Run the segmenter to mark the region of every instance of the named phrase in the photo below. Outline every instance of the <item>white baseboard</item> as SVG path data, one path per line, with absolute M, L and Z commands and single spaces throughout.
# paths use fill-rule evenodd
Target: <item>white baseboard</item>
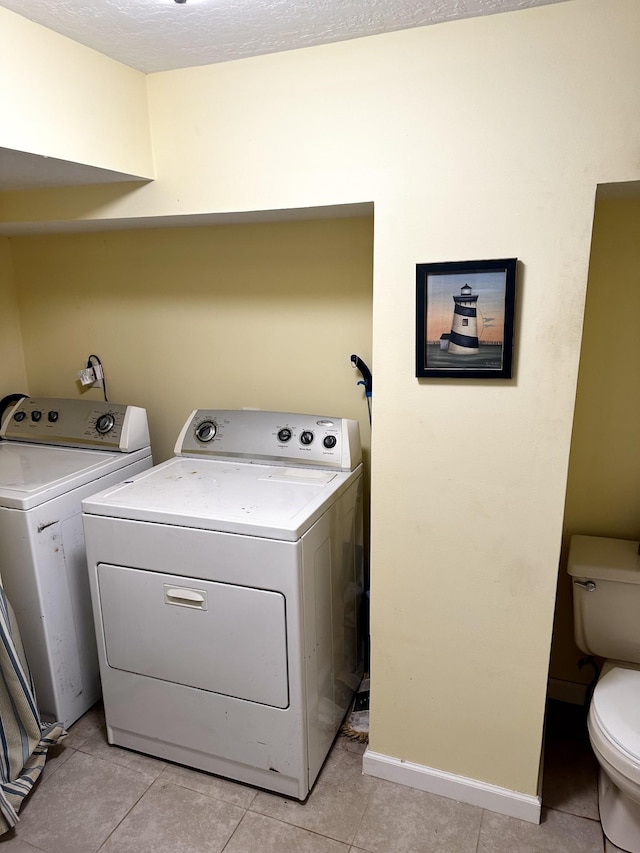
M 550 677 L 548 684 L 548 698 L 578 705 L 584 706 L 586 698 L 587 685 Z
M 363 757 L 363 772 L 368 775 L 469 804 L 536 824 L 540 823 L 541 807 L 541 797 L 521 793 L 489 784 L 478 780 L 460 776 L 377 753 L 367 749 Z

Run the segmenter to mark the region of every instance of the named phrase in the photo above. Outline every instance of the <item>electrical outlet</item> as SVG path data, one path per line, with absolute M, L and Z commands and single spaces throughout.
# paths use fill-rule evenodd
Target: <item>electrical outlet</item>
M 100 363 L 96 363 L 93 367 L 94 378 L 93 387 L 102 387 L 104 375 L 102 367 Z
M 86 367 L 78 371 L 77 375 L 81 385 L 85 387 L 100 388 L 105 392 L 105 400 L 106 398 L 104 374 L 100 360 L 97 356 L 92 354 L 87 360 Z
M 85 386 L 91 385 L 95 382 L 97 378 L 93 367 L 88 367 L 90 368 L 85 368 L 79 371 L 77 375 L 82 385 Z

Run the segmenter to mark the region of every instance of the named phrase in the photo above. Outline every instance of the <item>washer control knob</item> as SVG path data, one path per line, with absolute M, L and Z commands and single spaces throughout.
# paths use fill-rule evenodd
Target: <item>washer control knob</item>
M 97 418 L 95 426 L 97 432 L 102 435 L 109 433 L 115 425 L 115 419 L 112 413 L 105 413 Z
M 311 445 L 314 439 L 314 433 L 308 430 L 304 430 L 300 435 L 300 442 L 304 445 Z
M 292 436 L 292 432 L 291 429 L 287 428 L 283 428 L 278 431 L 277 437 L 280 442 L 289 442 Z
M 39 422 L 40 421 L 42 416 L 42 412 L 38 410 L 33 410 L 31 414 L 31 420 L 35 422 Z
M 50 410 L 47 417 L 49 422 L 53 423 L 57 422 L 59 416 L 58 412 L 54 410 Z
M 205 421 L 196 426 L 195 434 L 197 439 L 202 442 L 209 442 L 217 435 L 217 425 L 212 421 Z
M 14 416 L 14 420 L 19 423 L 23 421 L 26 417 L 26 413 L 24 411 L 20 410 L 20 411 L 16 412 Z
M 324 438 L 323 442 L 324 448 L 331 449 L 335 447 L 337 443 L 337 438 L 333 435 L 328 435 Z

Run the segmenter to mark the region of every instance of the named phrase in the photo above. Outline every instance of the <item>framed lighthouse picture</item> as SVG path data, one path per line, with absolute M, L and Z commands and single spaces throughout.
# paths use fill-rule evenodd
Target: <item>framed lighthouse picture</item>
M 512 375 L 515 287 L 517 258 L 507 259 L 416 264 L 416 377 L 465 378 L 466 379 L 487 378 L 509 379 Z

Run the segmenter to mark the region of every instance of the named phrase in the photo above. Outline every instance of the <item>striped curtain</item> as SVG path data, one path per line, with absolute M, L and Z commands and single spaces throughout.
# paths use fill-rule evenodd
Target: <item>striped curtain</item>
M 66 733 L 60 723 L 41 723 L 32 681 L 14 614 L 3 589 L 0 584 L 0 835 L 18 823 L 18 812 L 24 798 L 31 789 L 41 773 L 45 763 L 48 747 L 65 737 Z

